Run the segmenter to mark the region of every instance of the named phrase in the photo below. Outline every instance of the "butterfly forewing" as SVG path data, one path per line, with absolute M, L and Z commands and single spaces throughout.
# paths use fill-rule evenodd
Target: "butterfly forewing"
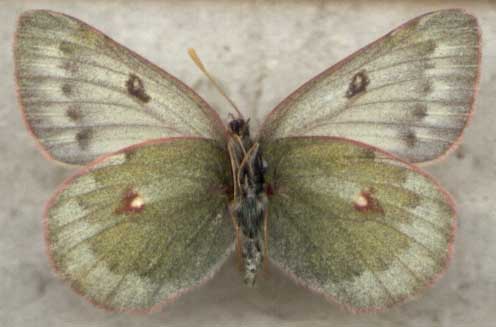
M 323 293 L 352 311 L 380 310 L 409 298 L 434 281 L 445 269 L 453 243 L 455 220 L 455 215 L 451 199 L 430 177 L 416 168 L 398 160 L 384 152 L 364 144 L 337 138 L 313 137 L 293 137 L 273 141 L 265 150 L 266 160 L 272 164 L 267 173 L 267 180 L 273 187 L 273 194 L 269 202 L 270 257 L 285 270 L 312 289 Z
M 260 133 L 262 143 L 288 136 L 336 136 L 357 140 L 391 152 L 411 162 L 423 162 L 432 160 L 444 154 L 457 142 L 471 114 L 479 76 L 480 52 L 480 31 L 475 18 L 461 10 L 443 10 L 421 16 L 408 22 L 377 41 L 362 49 L 303 85 L 278 106 L 269 116 Z
M 222 143 L 224 139 L 224 128 L 218 116 L 200 97 L 178 80 L 93 28 L 74 18 L 58 13 L 40 10 L 26 12 L 20 17 L 16 34 L 15 59 L 19 97 L 24 110 L 25 120 L 49 156 L 63 162 L 75 164 L 83 164 L 97 157 L 146 140 L 164 137 L 193 136 L 210 138 Z
M 212 274 L 232 247 L 233 235 L 232 224 L 226 215 L 228 175 L 229 169 L 226 152 L 211 140 L 201 139 L 173 139 L 144 143 L 101 158 L 83 169 L 67 181 L 51 200 L 46 211 L 46 235 L 49 252 L 55 267 L 75 289 L 98 305 L 115 310 L 134 311 L 149 310 L 200 283 Z

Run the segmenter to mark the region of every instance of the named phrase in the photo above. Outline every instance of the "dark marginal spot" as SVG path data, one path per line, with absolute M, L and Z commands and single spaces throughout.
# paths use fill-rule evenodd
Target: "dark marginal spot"
M 426 61 L 423 65 L 423 68 L 426 70 L 432 69 L 436 68 L 436 64 L 435 66 L 434 62 L 430 61 Z
M 88 147 L 90 143 L 92 137 L 92 133 L 91 129 L 83 129 L 76 134 L 75 138 L 78 144 L 81 149 L 86 150 Z
M 425 49 L 428 54 L 432 54 L 436 49 L 437 48 L 437 44 L 436 41 L 432 40 L 429 40 L 425 42 Z
M 417 137 L 414 131 L 412 130 L 408 130 L 404 136 L 404 140 L 407 145 L 407 146 L 411 148 L 415 146 L 417 142 Z
M 60 51 L 67 55 L 70 55 L 74 53 L 74 48 L 72 44 L 71 43 L 66 41 L 62 41 L 59 45 L 59 47 Z
M 27 118 L 32 126 L 36 128 L 37 127 L 41 125 L 42 125 L 43 121 L 41 118 L 37 118 L 29 116 Z
M 365 148 L 364 150 L 363 148 L 363 157 L 366 159 L 374 159 L 376 158 L 376 154 L 374 150 L 372 149 Z
M 129 77 L 130 78 L 126 81 L 126 85 L 128 93 L 143 102 L 146 103 L 150 101 L 150 96 L 146 93 L 143 82 L 139 77 L 134 74 L 130 74 Z
M 364 69 L 354 75 L 350 83 L 347 91 L 346 92 L 346 96 L 347 98 L 351 98 L 361 93 L 365 92 L 368 85 L 369 85 L 370 81 Z
M 424 95 L 428 95 L 433 92 L 433 87 L 431 81 L 427 80 L 423 86 L 422 88 L 422 92 Z
M 135 151 L 130 149 L 128 150 L 124 153 L 124 157 L 126 162 L 129 161 L 130 161 L 134 158 L 135 154 Z
M 77 73 L 79 69 L 79 65 L 76 62 L 72 61 L 65 61 L 62 65 L 61 67 L 68 72 L 73 74 Z
M 76 105 L 71 105 L 66 111 L 66 116 L 75 122 L 79 122 L 80 121 L 82 116 L 80 108 Z
M 409 195 L 407 204 L 406 204 L 409 208 L 414 209 L 420 205 L 421 203 L 421 197 L 417 194 L 412 192 L 410 195 Z
M 423 120 L 427 115 L 427 106 L 424 104 L 416 104 L 414 109 L 413 112 L 413 116 L 418 120 Z
M 121 202 L 121 206 L 115 210 L 115 214 L 121 214 L 138 213 L 144 210 L 144 201 L 141 195 L 129 188 L 125 191 Z
M 384 210 L 381 205 L 378 199 L 374 196 L 375 190 L 374 188 L 367 188 L 362 190 L 354 200 L 353 204 L 355 209 L 356 210 L 363 213 L 373 212 L 377 213 L 384 214 Z
M 62 88 L 61 89 L 63 93 L 65 96 L 69 96 L 71 95 L 73 90 L 72 91 L 72 86 L 69 84 L 63 84 Z

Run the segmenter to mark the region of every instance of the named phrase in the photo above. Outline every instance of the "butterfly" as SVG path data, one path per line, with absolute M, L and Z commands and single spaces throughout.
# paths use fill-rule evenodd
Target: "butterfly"
M 411 298 L 434 283 L 445 270 L 452 254 L 456 225 L 454 203 L 450 195 L 416 164 L 435 161 L 455 149 L 472 113 L 479 79 L 480 33 L 476 19 L 462 10 L 450 9 L 426 14 L 409 21 L 310 80 L 281 102 L 268 116 L 256 134 L 250 134 L 249 120 L 233 114 L 226 124 L 202 98 L 176 78 L 81 21 L 63 14 L 44 10 L 27 11 L 19 17 L 14 48 L 18 95 L 25 122 L 46 157 L 67 164 L 84 166 L 62 184 L 46 205 L 44 218 L 47 249 L 55 270 L 79 293 L 98 306 L 117 311 L 150 312 L 211 278 L 232 251 L 237 251 L 246 284 L 252 285 L 269 260 L 302 284 L 353 312 L 382 310 Z

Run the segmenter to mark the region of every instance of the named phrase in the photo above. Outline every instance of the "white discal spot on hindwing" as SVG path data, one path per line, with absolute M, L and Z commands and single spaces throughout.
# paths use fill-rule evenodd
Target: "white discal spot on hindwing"
M 360 193 L 355 199 L 354 204 L 355 202 L 355 205 L 361 208 L 365 208 L 368 204 L 368 201 L 366 197 Z
M 130 207 L 136 210 L 142 208 L 144 205 L 144 199 L 139 195 L 138 195 L 131 201 L 130 206 Z
M 383 214 L 384 212 L 379 200 L 375 195 L 376 190 L 371 187 L 366 187 L 361 190 L 355 196 L 352 201 L 355 209 L 360 212 L 365 214 L 374 212 L 375 213 L 379 213 Z

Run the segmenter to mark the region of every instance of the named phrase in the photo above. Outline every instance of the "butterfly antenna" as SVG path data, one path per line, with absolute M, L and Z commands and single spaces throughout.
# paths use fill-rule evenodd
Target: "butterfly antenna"
M 243 118 L 243 116 L 232 100 L 229 98 L 219 85 L 206 69 L 205 67 L 199 58 L 196 52 L 193 48 L 189 48 L 188 53 L 191 58 L 198 68 L 206 75 L 209 80 L 215 87 L 219 92 L 230 104 L 233 107 L 237 114 L 239 118 Z

